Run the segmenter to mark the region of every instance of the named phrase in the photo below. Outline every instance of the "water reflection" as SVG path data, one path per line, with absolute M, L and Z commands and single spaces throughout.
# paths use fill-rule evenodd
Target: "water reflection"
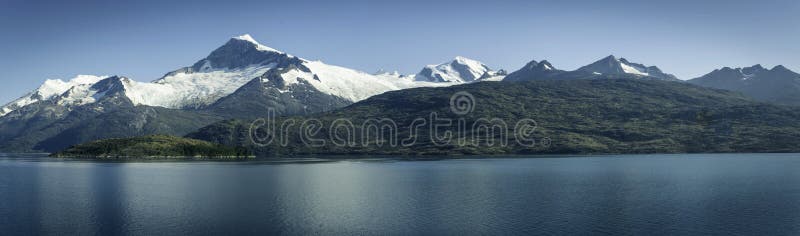
M 570 158 L 455 160 L 427 162 L 398 161 L 392 162 L 344 161 L 307 164 L 293 163 L 170 162 L 150 163 L 115 163 L 0 157 L 0 192 L 5 200 L 0 202 L 0 232 L 15 234 L 145 235 L 162 234 L 218 235 L 237 234 L 328 234 L 341 235 L 364 234 L 555 234 L 795 234 L 800 233 L 800 172 L 800 157 L 794 154 L 744 155 L 677 155 Z
M 87 203 L 92 212 L 92 222 L 86 222 L 94 226 L 93 235 L 122 235 L 129 227 L 129 215 L 128 211 L 130 202 L 127 198 L 129 193 L 126 190 L 128 169 L 125 163 L 117 163 L 113 164 L 108 164 L 92 165 L 88 171 L 90 175 L 88 181 L 87 189 L 91 194 Z

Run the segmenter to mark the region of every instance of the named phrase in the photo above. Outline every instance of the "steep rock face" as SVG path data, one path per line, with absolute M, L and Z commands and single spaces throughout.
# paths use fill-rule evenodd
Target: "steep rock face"
M 768 70 L 760 65 L 755 65 L 750 67 L 738 68 L 723 67 L 725 68 L 715 70 L 705 75 L 688 81 L 690 83 L 708 87 L 723 89 L 740 92 L 761 101 L 790 105 L 800 105 L 800 74 L 794 72 L 780 65 Z

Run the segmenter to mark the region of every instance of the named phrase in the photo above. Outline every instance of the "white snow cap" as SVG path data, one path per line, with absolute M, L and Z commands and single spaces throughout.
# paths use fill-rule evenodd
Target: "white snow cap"
M 456 56 L 453 60 L 436 65 L 429 65 L 425 66 L 425 69 L 429 70 L 431 74 L 423 74 L 421 73 L 417 74 L 417 80 L 424 81 L 434 81 L 438 77 L 440 81 L 438 82 L 451 82 L 460 83 L 471 82 L 481 77 L 484 73 L 493 72 L 485 65 L 482 62 L 460 56 Z M 466 68 L 458 66 L 454 66 L 454 64 L 465 66 Z
M 61 95 L 71 89 L 78 87 L 87 89 L 93 84 L 109 76 L 78 75 L 70 80 L 52 79 L 48 79 L 36 89 L 9 103 L 0 108 L 0 116 L 3 116 L 17 109 L 39 101 L 49 100 Z
M 244 35 L 241 35 L 233 38 L 241 40 L 249 41 L 253 43 L 258 44 L 258 43 L 251 35 L 247 34 L 242 34 Z
M 483 65 L 483 63 L 479 61 L 471 59 L 461 56 L 456 56 L 454 59 L 457 63 L 467 65 L 471 67 L 482 67 Z
M 239 36 L 233 37 L 233 39 L 245 41 L 249 42 L 255 45 L 256 45 L 257 50 L 264 51 L 270 51 L 279 53 L 283 53 L 282 52 L 272 48 L 266 46 L 261 44 L 252 37 L 252 36 L 248 34 L 244 34 Z

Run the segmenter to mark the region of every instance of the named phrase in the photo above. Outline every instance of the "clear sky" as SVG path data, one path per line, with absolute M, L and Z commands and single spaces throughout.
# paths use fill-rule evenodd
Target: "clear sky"
M 124 75 L 139 81 L 153 80 L 172 70 L 193 64 L 233 36 L 249 33 L 263 44 L 301 57 L 370 72 L 380 69 L 398 70 L 402 73 L 416 73 L 423 65 L 440 63 L 459 55 L 483 61 L 491 67 L 514 71 L 529 61 L 546 59 L 561 69 L 571 70 L 611 54 L 649 65 L 654 65 L 683 79 L 693 78 L 724 66 L 741 67 L 759 63 L 768 67 L 781 64 L 800 72 L 800 0 L 735 1 L 443 1 L 300 1 L 296 0 L 266 1 L 80 1 L 0 0 L 0 103 L 5 103 L 37 87 L 46 79 L 57 78 L 67 79 L 77 74 Z

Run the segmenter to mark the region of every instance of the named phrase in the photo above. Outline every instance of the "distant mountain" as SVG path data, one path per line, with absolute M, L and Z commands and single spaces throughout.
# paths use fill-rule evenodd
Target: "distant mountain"
M 505 71 L 494 71 L 486 65 L 481 62 L 467 58 L 458 56 L 451 61 L 436 65 L 429 65 L 424 67 L 414 78 L 418 81 L 437 82 L 460 83 L 466 83 L 478 81 L 497 81 L 502 80 L 505 75 Z
M 776 66 L 771 69 L 767 69 L 758 64 L 753 66 L 742 68 L 734 68 L 726 67 L 718 69 L 700 77 L 688 81 L 689 83 L 709 87 L 741 92 L 746 95 L 750 96 L 761 101 L 792 105 L 800 105 L 800 74 L 794 72 L 782 66 Z
M 670 81 L 678 81 L 678 79 L 673 75 L 662 72 L 657 66 L 644 66 L 646 65 L 631 62 L 624 58 L 617 59 L 614 55 L 610 55 L 591 64 L 579 68 L 578 71 L 582 71 L 607 75 L 614 75 L 629 74 L 644 78 L 651 78 Z
M 34 103 L 53 99 L 74 88 L 79 88 L 84 89 L 89 87 L 93 84 L 109 76 L 79 75 L 76 77 L 67 81 L 57 80 L 59 79 L 45 81 L 41 86 L 18 99 L 11 102 L 1 107 L 0 108 L 0 116 L 3 116 L 13 111 Z
M 641 64 L 630 62 L 623 58 L 618 59 L 612 55 L 593 63 L 582 67 L 573 71 L 566 71 L 557 69 L 549 62 L 545 60 L 538 62 L 534 60 L 530 62 L 518 70 L 511 73 L 505 77 L 504 81 L 546 80 L 559 80 L 582 79 L 605 78 L 616 78 L 616 76 L 621 76 L 635 78 L 653 79 L 671 81 L 680 81 L 674 76 L 663 72 L 658 68 L 654 66 L 645 66 Z
M 320 132 L 311 138 L 329 141 L 320 146 L 311 146 L 298 138 L 297 129 L 291 129 L 289 134 L 278 134 L 275 140 L 288 139 L 286 147 L 277 141 L 264 146 L 254 146 L 249 140 L 250 121 L 227 120 L 205 127 L 187 137 L 237 146 L 251 146 L 259 156 L 280 156 L 300 154 L 509 154 L 552 153 L 675 153 L 700 152 L 800 152 L 800 110 L 756 102 L 738 93 L 675 82 L 639 79 L 632 75 L 603 75 L 595 79 L 568 79 L 534 80 L 512 83 L 476 83 L 440 88 L 416 88 L 384 93 L 332 112 L 315 114 L 308 117 L 321 121 L 323 127 L 329 127 L 333 121 L 341 118 L 348 119 L 355 124 L 361 124 L 367 120 L 389 118 L 396 124 L 399 140 L 414 136 L 417 141 L 404 146 L 377 145 L 375 141 L 364 145 L 356 134 L 355 145 L 335 145 L 331 140 L 341 140 L 341 135 L 334 139 L 329 132 Z M 494 133 L 478 145 L 458 143 L 462 137 L 485 134 L 479 129 L 468 129 L 457 137 L 458 127 L 455 123 L 438 127 L 439 135 L 454 134 L 452 142 L 444 144 L 432 143 L 428 126 L 411 133 L 416 118 L 428 119 L 434 111 L 442 121 L 463 119 L 467 127 L 474 127 L 474 122 L 494 118 L 500 119 L 509 124 L 506 135 Z M 524 146 L 514 140 L 513 125 L 523 119 L 534 119 L 537 127 L 527 134 L 536 140 L 534 145 Z M 451 112 L 451 95 L 467 92 L 473 96 L 473 111 L 465 115 Z M 488 139 L 497 144 L 507 140 L 507 146 L 487 145 Z M 356 125 L 355 134 L 364 132 Z M 292 117 L 301 120 L 305 117 Z
M 514 81 L 537 80 L 551 80 L 580 79 L 592 78 L 597 76 L 597 74 L 581 71 L 566 71 L 557 69 L 549 62 L 545 60 L 538 62 L 533 60 L 518 70 L 511 73 L 506 76 L 502 81 Z

